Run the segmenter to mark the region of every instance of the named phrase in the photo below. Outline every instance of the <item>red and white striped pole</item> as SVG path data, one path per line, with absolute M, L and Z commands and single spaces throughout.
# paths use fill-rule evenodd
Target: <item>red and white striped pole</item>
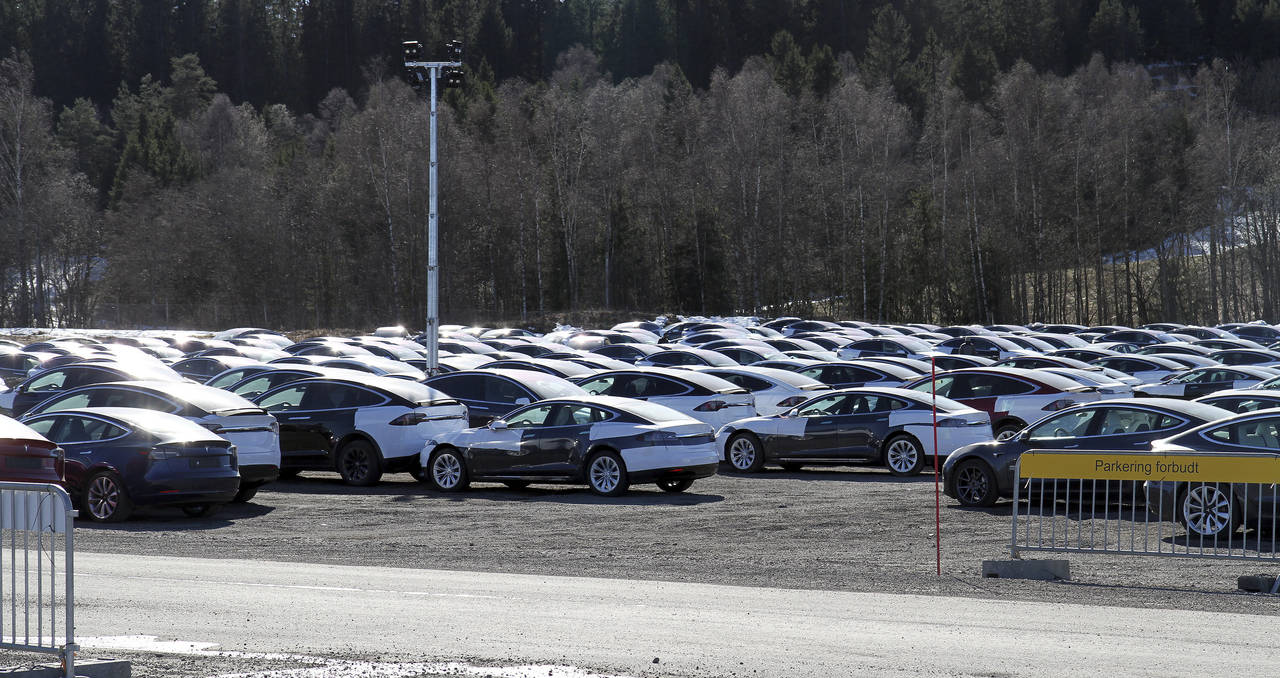
M 935 490 L 935 533 L 936 549 L 937 575 L 941 576 L 941 531 L 940 508 L 940 481 L 937 424 L 936 375 L 936 356 L 931 356 L 931 382 L 933 421 L 933 450 Z

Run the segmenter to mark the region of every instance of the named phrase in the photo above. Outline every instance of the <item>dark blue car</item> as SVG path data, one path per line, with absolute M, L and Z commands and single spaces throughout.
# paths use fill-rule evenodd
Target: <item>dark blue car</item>
M 97 522 L 125 521 L 137 507 L 179 507 L 191 517 L 206 515 L 235 497 L 241 483 L 233 444 L 194 422 L 172 414 L 137 408 L 79 408 L 32 416 L 22 422 L 65 450 L 65 486 L 84 515 Z

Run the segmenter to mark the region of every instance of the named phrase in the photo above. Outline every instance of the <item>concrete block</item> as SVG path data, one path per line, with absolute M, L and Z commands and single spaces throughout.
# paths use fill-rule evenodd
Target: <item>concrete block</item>
M 80 678 L 131 678 L 131 665 L 129 661 L 110 659 L 77 659 L 75 666 L 76 675 Z M 47 663 L 28 668 L 0 668 L 0 678 L 63 678 L 64 673 L 59 663 Z
M 1268 593 L 1273 593 L 1277 591 L 1277 579 L 1275 576 L 1263 575 L 1245 575 L 1238 578 L 1238 589 L 1244 591 Z
M 982 568 L 982 574 L 984 578 L 1004 578 L 1038 580 L 1070 580 L 1069 562 L 1065 560 L 1003 560 L 1001 561 L 983 561 Z

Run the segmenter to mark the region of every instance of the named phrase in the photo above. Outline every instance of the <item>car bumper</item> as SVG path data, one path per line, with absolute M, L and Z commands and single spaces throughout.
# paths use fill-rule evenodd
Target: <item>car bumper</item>
M 138 506 L 169 506 L 229 503 L 239 491 L 240 477 L 237 473 L 215 477 L 179 478 L 151 483 L 135 492 L 131 492 L 131 498 Z
M 275 481 L 279 476 L 279 466 L 272 464 L 253 464 L 249 465 L 240 465 L 239 470 L 242 485 L 247 485 L 262 484 Z
M 693 480 L 708 477 L 716 474 L 718 467 L 718 463 L 684 466 L 644 470 L 636 472 L 628 472 L 629 478 L 632 483 L 643 483 L 667 480 Z
M 696 445 L 658 445 L 628 449 L 621 452 L 629 475 L 634 476 L 639 473 L 655 472 L 678 468 L 693 468 L 707 466 L 714 468 L 718 465 L 720 458 L 714 443 L 708 442 Z

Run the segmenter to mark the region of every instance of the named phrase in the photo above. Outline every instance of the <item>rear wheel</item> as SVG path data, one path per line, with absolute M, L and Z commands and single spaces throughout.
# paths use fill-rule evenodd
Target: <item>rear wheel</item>
M 382 474 L 381 463 L 377 453 L 371 444 L 363 440 L 354 440 L 345 444 L 339 449 L 336 459 L 337 469 L 346 484 L 357 486 L 370 486 L 377 483 L 380 479 Z
M 469 487 L 469 477 L 465 464 L 457 450 L 450 448 L 435 451 L 428 466 L 431 483 L 439 490 L 447 492 L 461 491 Z
M 892 475 L 903 477 L 918 475 L 924 466 L 925 457 L 922 445 L 914 438 L 908 435 L 898 435 L 888 441 L 884 454 L 884 463 Z
M 965 461 L 956 467 L 954 485 L 957 498 L 963 506 L 974 507 L 989 507 L 995 504 L 999 496 L 994 473 L 985 463 L 978 461 Z
M 694 481 L 691 479 L 669 479 L 667 480 L 659 480 L 656 484 L 662 491 L 673 493 L 682 493 L 691 487 Z
M 134 507 L 118 475 L 109 471 L 101 471 L 89 476 L 81 493 L 81 503 L 91 520 L 99 522 L 120 522 L 125 520 L 132 514 Z
M 727 444 L 727 460 L 732 468 L 737 471 L 747 473 L 752 473 L 760 471 L 764 464 L 763 448 L 759 440 L 752 432 L 739 432 L 730 437 Z
M 604 496 L 619 496 L 625 493 L 629 487 L 629 482 L 624 462 L 616 452 L 606 451 L 593 455 L 587 463 L 586 474 L 588 484 L 591 490 L 597 494 Z
M 1226 486 L 1212 483 L 1193 483 L 1183 491 L 1179 505 L 1179 519 L 1187 527 L 1188 537 L 1198 539 L 1229 539 L 1239 525 L 1239 514 L 1229 490 Z

